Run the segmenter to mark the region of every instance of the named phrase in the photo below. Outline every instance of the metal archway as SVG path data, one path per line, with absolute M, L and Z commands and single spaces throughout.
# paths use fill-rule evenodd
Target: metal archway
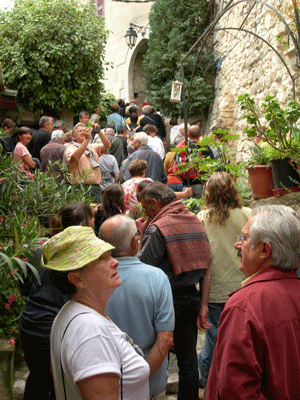
M 300 60 L 300 49 L 296 38 L 285 19 L 283 17 L 275 8 L 260 0 L 237 0 L 239 1 L 230 0 L 223 9 L 219 12 L 211 23 L 186 54 L 181 58 L 181 70 L 183 86 L 182 90 L 183 98 L 184 120 L 186 136 L 187 141 L 187 125 L 190 94 L 195 73 L 196 66 L 199 62 L 203 53 L 203 50 L 208 40 L 213 33 L 220 31 L 229 31 L 231 30 L 243 32 L 254 36 L 263 42 L 272 49 L 282 62 L 292 82 L 292 89 L 293 99 L 295 99 L 295 81 L 299 78 L 300 74 L 293 76 L 289 67 L 283 58 L 270 42 L 269 42 L 261 36 L 254 32 L 243 28 L 249 16 L 256 5 L 259 4 L 268 8 L 275 14 L 284 25 L 295 47 L 297 55 L 297 67 Z M 239 27 L 228 27 L 216 28 L 216 26 L 221 19 L 233 8 L 243 3 L 253 4 Z M 188 96 L 186 99 L 186 89 L 184 71 L 184 62 L 198 45 L 200 44 L 189 86 Z M 296 20 L 296 24 L 299 24 L 299 16 L 297 12 L 295 16 Z M 297 34 L 300 35 L 299 29 Z M 298 36 L 299 41 L 300 43 L 300 39 Z

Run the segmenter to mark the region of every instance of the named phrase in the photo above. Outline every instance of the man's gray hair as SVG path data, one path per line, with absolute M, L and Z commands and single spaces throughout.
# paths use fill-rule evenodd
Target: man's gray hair
M 114 129 L 109 127 L 106 127 L 104 130 L 105 135 L 106 133 L 111 135 L 115 136 L 116 133 Z
M 130 142 L 129 144 L 128 142 L 127 149 L 128 154 L 132 154 L 135 150 L 132 144 L 132 142 Z
M 139 132 L 134 135 L 134 139 L 140 142 L 142 146 L 143 145 L 148 145 L 148 135 L 144 132 Z
M 56 140 L 54 139 L 59 140 L 64 139 L 65 134 L 64 133 L 62 130 L 54 130 L 51 135 L 51 140 Z
M 153 112 L 153 107 L 150 105 L 146 105 L 142 108 L 142 112 L 146 115 L 147 115 Z
M 86 127 L 84 124 L 79 122 L 79 123 L 76 124 L 73 128 L 73 134 L 72 132 L 73 136 L 74 137 L 75 137 L 77 128 L 81 126 Z
M 164 206 L 171 203 L 176 200 L 176 196 L 174 191 L 170 188 L 164 184 L 156 181 L 157 182 L 151 182 L 145 186 L 142 190 L 140 194 L 143 199 L 146 203 L 150 203 L 153 198 L 157 200 L 160 204 Z
M 53 120 L 55 120 L 51 117 L 47 116 L 42 116 L 39 121 L 39 127 L 42 128 L 47 124 L 48 124 Z
M 61 120 L 56 120 L 55 122 L 54 120 L 53 126 L 55 130 L 61 130 L 65 128 L 66 126 L 66 125 L 65 121 Z
M 185 124 L 183 123 L 179 125 L 178 130 L 180 132 L 181 136 L 185 136 Z M 187 123 L 187 129 L 189 133 L 189 131 L 190 125 L 188 124 Z
M 271 205 L 267 206 L 262 206 L 257 208 L 252 211 L 252 215 L 255 217 L 254 221 L 249 230 L 249 234 L 253 245 L 254 246 L 263 241 L 271 243 L 272 249 L 272 254 L 269 261 L 272 266 L 282 269 L 297 270 L 300 266 L 300 220 L 298 214 L 290 207 L 282 205 Z
M 101 117 L 97 114 L 95 113 L 90 116 L 90 121 L 93 123 L 99 122 L 100 118 Z
M 134 220 L 126 215 L 119 214 L 112 217 L 106 220 L 101 226 L 99 233 L 100 238 L 115 247 L 112 251 L 112 256 L 116 257 L 123 256 L 128 253 L 131 247 L 131 243 L 133 238 L 137 232 L 137 228 Z M 106 229 L 107 222 L 114 222 L 115 229 Z

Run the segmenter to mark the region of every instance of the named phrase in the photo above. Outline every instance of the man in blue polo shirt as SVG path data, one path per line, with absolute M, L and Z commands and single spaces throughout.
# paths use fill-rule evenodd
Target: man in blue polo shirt
M 160 269 L 143 263 L 135 256 L 138 250 L 139 235 L 134 220 L 124 215 L 117 215 L 103 222 L 100 231 L 101 238 L 115 247 L 111 254 L 119 261 L 118 271 L 122 284 L 112 295 L 107 304 L 106 309 L 107 314 L 118 327 L 129 335 L 145 354 L 145 358 L 150 366 L 150 391 L 151 399 L 160 400 L 165 399 L 165 392 L 168 376 L 167 372 L 168 362 L 166 356 L 173 343 L 174 315 L 171 287 L 167 275 Z

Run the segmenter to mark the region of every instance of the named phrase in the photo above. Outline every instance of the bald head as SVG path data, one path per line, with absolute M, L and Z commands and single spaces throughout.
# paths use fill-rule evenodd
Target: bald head
M 112 251 L 112 256 L 117 257 L 134 256 L 137 252 L 137 239 L 136 235 L 137 231 L 136 225 L 134 220 L 121 213 L 106 220 L 101 226 L 99 233 L 99 237 L 103 240 L 109 243 L 116 248 Z
M 192 125 L 189 130 L 189 137 L 191 141 L 199 141 L 202 135 L 200 128 L 198 125 Z

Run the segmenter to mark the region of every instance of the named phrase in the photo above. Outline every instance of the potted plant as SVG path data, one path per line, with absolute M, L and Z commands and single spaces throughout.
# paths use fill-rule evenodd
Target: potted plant
M 231 129 L 222 129 L 220 128 L 213 133 L 223 134 L 220 142 L 215 142 L 213 135 L 208 135 L 203 138 L 201 142 L 197 142 L 197 148 L 189 150 L 187 144 L 179 148 L 172 148 L 171 151 L 176 153 L 175 160 L 177 170 L 175 174 L 187 174 L 190 169 L 194 170 L 204 183 L 206 182 L 215 171 L 226 171 L 231 174 L 234 181 L 241 173 L 242 165 L 236 165 L 232 163 L 230 152 L 228 145 L 229 141 L 237 140 L 240 136 L 229 133 Z M 195 212 L 198 212 L 203 203 L 204 199 L 192 197 L 183 201 L 189 209 Z M 209 157 L 203 157 L 200 155 L 201 151 L 207 151 L 206 146 L 215 147 L 219 149 L 221 154 L 221 157 L 213 159 Z M 183 160 L 181 160 L 181 155 L 184 154 Z M 184 155 L 188 152 L 188 158 Z
M 256 137 L 258 131 L 263 141 L 268 144 L 265 150 L 272 166 L 272 171 L 275 189 L 296 188 L 300 182 L 299 174 L 294 165 L 299 164 L 300 158 L 300 153 L 299 130 L 297 123 L 300 117 L 300 104 L 295 100 L 290 100 L 285 110 L 281 107 L 278 100 L 273 96 L 266 96 L 265 100 L 259 108 L 254 100 L 247 94 L 243 94 L 237 98 L 241 105 L 241 109 L 248 112 L 242 117 L 245 118 L 250 126 L 246 126 L 244 130 L 249 138 Z M 262 126 L 261 121 L 263 117 L 266 121 L 266 126 Z
M 273 196 L 274 183 L 272 173 L 272 168 L 269 162 L 270 161 L 267 150 L 266 148 L 254 142 L 253 146 L 249 147 L 251 156 L 245 166 L 246 166 L 248 173 L 249 182 L 252 190 L 254 199 L 264 198 L 268 198 Z

